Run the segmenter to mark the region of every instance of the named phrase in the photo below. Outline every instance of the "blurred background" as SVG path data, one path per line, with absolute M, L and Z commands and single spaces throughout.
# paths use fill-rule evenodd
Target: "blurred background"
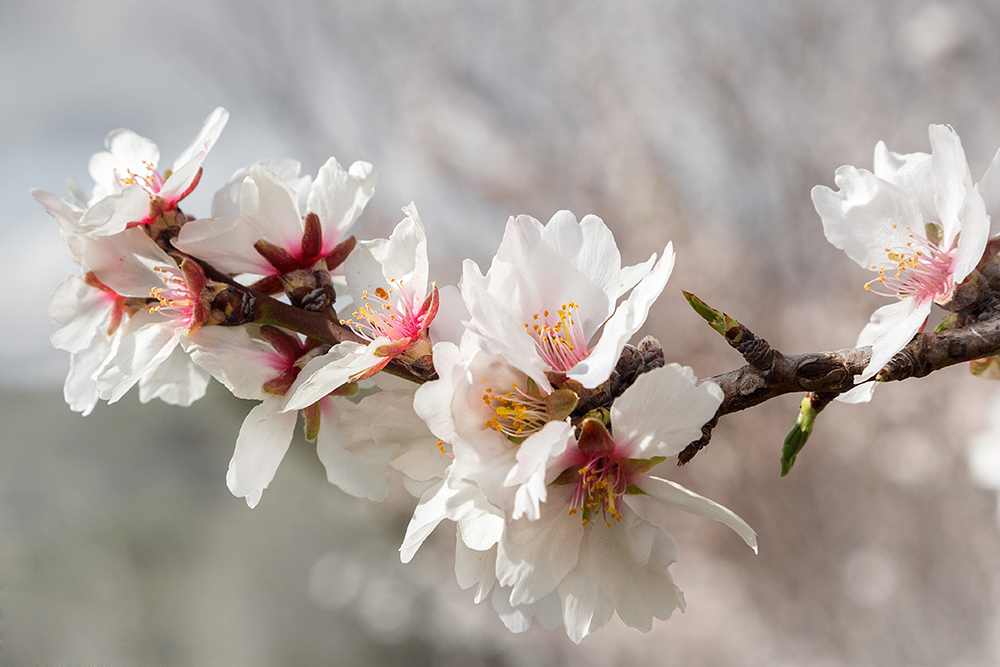
M 34 186 L 63 195 L 67 176 L 90 188 L 86 162 L 111 128 L 128 127 L 156 141 L 168 166 L 218 104 L 233 114 L 185 211 L 205 216 L 212 193 L 240 166 L 271 156 L 295 157 L 313 174 L 326 158 L 372 161 L 380 171 L 377 192 L 355 230 L 361 237 L 385 236 L 402 217 L 400 207 L 415 199 L 427 227 L 433 274 L 439 285 L 457 281 L 463 256 L 487 266 L 510 214 L 526 213 L 545 221 L 558 209 L 597 214 L 611 227 L 630 265 L 674 240 L 678 267 L 643 331 L 660 337 L 668 360 L 692 365 L 699 378 L 730 370 L 742 362 L 682 301 L 682 287 L 725 310 L 787 354 L 849 347 L 881 299 L 862 290 L 868 275 L 825 241 L 808 193 L 844 163 L 869 168 L 878 139 L 900 152 L 928 151 L 927 124 L 951 123 L 961 135 L 976 180 L 1000 144 L 1000 6 L 988 0 L 916 1 L 519 2 L 210 0 L 145 3 L 0 1 L 0 273 L 5 289 L 0 345 L 0 663 L 28 665 L 520 665 L 971 666 L 1000 664 L 1000 548 L 995 495 L 1000 426 L 995 386 L 958 368 L 879 390 L 872 405 L 829 407 L 789 478 L 778 478 L 780 445 L 794 419 L 800 397 L 789 396 L 723 420 L 711 445 L 687 466 L 664 474 L 738 512 L 759 532 L 759 557 L 721 525 L 678 515 L 673 534 L 681 559 L 671 570 L 689 606 L 645 635 L 614 621 L 579 646 L 537 627 L 515 636 L 453 580 L 453 530 L 441 529 L 405 568 L 396 551 L 414 502 L 401 491 L 380 507 L 347 496 L 328 484 L 314 451 L 299 437 L 255 511 L 226 490 L 225 472 L 241 421 L 250 407 L 217 386 L 188 410 L 126 398 L 85 418 L 69 411 L 60 394 L 69 356 L 48 348 L 47 299 L 73 267 L 51 220 L 26 193 Z

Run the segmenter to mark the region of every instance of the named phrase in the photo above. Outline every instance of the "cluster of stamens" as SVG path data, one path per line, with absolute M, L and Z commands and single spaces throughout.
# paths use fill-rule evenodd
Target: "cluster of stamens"
M 511 383 L 512 390 L 502 394 L 495 392 L 492 387 L 487 387 L 482 397 L 484 404 L 493 412 L 493 416 L 485 423 L 486 427 L 491 428 L 512 437 L 525 437 L 543 428 L 548 420 L 546 401 L 541 397 L 525 392 L 515 383 Z
M 611 525 L 610 520 L 621 521 L 622 515 L 616 503 L 617 498 L 625 494 L 627 487 L 626 476 L 620 465 L 609 456 L 602 456 L 593 459 L 577 470 L 579 476 L 569 512 L 570 516 L 579 510 L 582 514 L 583 525 L 587 525 L 596 512 L 600 511 L 607 527 Z
M 582 325 L 577 316 L 578 304 L 569 302 L 556 311 L 557 319 L 550 322 L 550 310 L 545 310 L 532 316 L 532 322 L 524 324 L 525 329 L 535 340 L 536 349 L 545 362 L 554 370 L 568 371 L 590 354 Z
M 353 326 L 359 335 L 369 340 L 374 340 L 379 337 L 386 337 L 393 341 L 417 338 L 424 328 L 421 316 L 404 298 L 394 303 L 392 299 L 393 289 L 387 290 L 379 286 L 373 294 L 364 291 L 359 309 L 352 314 L 352 319 L 340 320 L 340 324 Z M 395 279 L 390 280 L 401 288 L 403 284 Z
M 879 273 L 877 278 L 865 284 L 865 289 L 884 296 L 905 298 L 910 297 L 946 297 L 951 294 L 953 286 L 951 272 L 954 250 L 946 251 L 929 239 L 916 234 L 910 233 L 905 247 L 885 248 L 888 260 L 880 265 L 875 263 L 869 267 Z M 872 289 L 876 285 L 888 291 Z
M 201 305 L 200 296 L 192 292 L 180 271 L 173 271 L 168 268 L 157 266 L 153 270 L 163 274 L 162 278 L 164 286 L 151 289 L 150 296 L 156 299 L 157 303 L 146 306 L 150 312 L 163 314 L 169 317 L 182 320 L 189 326 L 189 332 L 192 332 L 201 326 L 202 322 L 194 315 Z
M 135 173 L 130 169 L 127 170 L 127 175 L 124 179 L 118 175 L 117 170 L 115 170 L 115 177 L 121 187 L 138 184 L 152 196 L 158 194 L 163 185 L 166 180 L 155 169 L 152 163 L 143 160 L 143 164 L 146 168 L 148 172 L 146 176 L 142 176 Z

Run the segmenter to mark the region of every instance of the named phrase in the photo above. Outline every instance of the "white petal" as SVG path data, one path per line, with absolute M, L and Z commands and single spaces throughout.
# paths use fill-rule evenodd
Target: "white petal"
M 639 484 L 640 488 L 650 497 L 670 507 L 688 512 L 701 517 L 721 522 L 736 532 L 756 553 L 757 549 L 756 533 L 747 523 L 730 510 L 719 504 L 695 493 L 674 482 L 651 476 L 644 476 Z M 647 499 L 640 495 L 628 495 L 625 501 L 638 512 L 642 508 L 655 511 L 654 506 L 643 502 Z
M 120 335 L 113 339 L 103 335 L 94 337 L 87 347 L 71 355 L 70 369 L 64 384 L 64 398 L 66 402 L 73 411 L 80 412 L 86 417 L 92 411 L 99 399 L 96 377 L 103 367 L 106 360 L 117 344 Z
M 211 217 L 223 217 L 233 219 L 240 217 L 240 201 L 243 182 L 249 174 L 250 166 L 238 169 L 233 175 L 214 195 L 211 208 Z M 304 209 L 312 180 L 308 175 L 300 177 L 301 164 L 297 161 L 287 158 L 271 158 L 256 163 L 275 174 L 288 185 L 296 193 L 300 211 Z
M 578 224 L 574 215 L 568 211 L 560 211 L 555 214 L 542 231 L 542 240 L 567 259 L 592 282 L 600 287 L 613 302 L 619 296 L 621 257 L 612 233 L 601 219 L 594 215 L 587 215 Z
M 347 382 L 353 377 L 373 367 L 384 358 L 375 355 L 376 350 L 390 341 L 385 338 L 378 338 L 367 346 L 349 341 L 333 346 L 327 353 L 311 360 L 303 367 L 296 380 L 286 394 L 285 412 L 306 408 Z
M 372 405 L 353 405 L 343 399 L 335 402 L 344 404 L 343 414 L 337 417 L 334 399 L 325 399 L 320 402 L 322 410 L 321 425 L 316 441 L 317 454 L 326 469 L 328 481 L 351 495 L 378 502 L 384 501 L 388 494 L 388 469 L 389 457 L 394 447 L 387 448 L 378 445 L 371 436 L 371 428 L 379 410 L 373 412 Z M 374 399 L 377 404 L 379 400 L 376 394 L 364 400 Z
M 908 298 L 891 303 L 876 310 L 872 315 L 869 322 L 858 336 L 857 347 L 872 345 L 872 356 L 863 373 L 855 378 L 856 384 L 876 375 L 892 357 L 906 346 L 919 331 L 924 324 L 930 312 L 932 303 L 929 299 L 919 302 L 914 298 Z
M 52 321 L 62 327 L 49 338 L 54 347 L 71 352 L 78 352 L 90 344 L 95 335 L 107 336 L 106 327 L 101 327 L 108 319 L 115 301 L 115 296 L 86 284 L 81 276 L 71 275 L 57 287 L 52 296 L 49 306 L 49 316 Z
M 185 165 L 193 161 L 197 160 L 199 167 L 204 155 L 197 159 L 200 154 L 207 154 L 219 137 L 229 118 L 229 112 L 224 107 L 216 107 L 205 120 L 201 129 L 198 134 L 188 147 L 180 154 L 173 164 L 172 171 L 177 172 Z
M 674 266 L 675 255 L 671 243 L 667 243 L 663 256 L 648 275 L 644 277 L 605 325 L 601 338 L 588 357 L 567 373 L 568 377 L 581 383 L 585 388 L 594 388 L 607 380 L 618 361 L 625 345 L 644 323 L 652 304 L 662 292 Z
M 116 402 L 144 375 L 153 368 L 161 363 L 171 354 L 178 343 L 183 331 L 171 322 L 147 324 L 130 335 L 123 337 L 114 354 L 107 362 L 97 379 L 100 397 L 110 403 Z
M 576 564 L 584 527 L 579 516 L 567 514 L 569 490 L 559 489 L 563 502 L 550 501 L 547 506 L 556 503 L 537 520 L 520 519 L 509 523 L 500 542 L 497 557 L 497 578 L 501 585 L 513 587 L 510 601 L 512 605 L 529 604 L 550 594 Z
M 483 600 L 493 587 L 496 582 L 495 569 L 496 547 L 483 551 L 473 550 L 466 546 L 463 540 L 459 537 L 456 541 L 455 569 L 457 582 L 463 590 L 476 586 L 474 601 L 477 604 Z
M 291 442 L 298 412 L 280 412 L 280 400 L 276 397 L 267 399 L 253 408 L 242 424 L 227 474 L 227 486 L 236 497 L 245 497 L 249 507 L 254 508 L 259 501 L 263 491 L 270 483 Z
M 495 547 L 501 538 L 506 525 L 503 512 L 488 502 L 484 495 L 477 494 L 478 503 L 467 505 L 461 514 L 454 510 L 452 514 L 457 518 L 459 539 L 465 543 L 469 548 L 480 551 L 484 551 Z
M 542 241 L 543 226 L 538 220 L 526 215 L 519 215 L 508 220 L 502 240 L 493 261 L 501 261 L 516 266 L 525 266 L 530 264 L 532 249 L 537 248 Z
M 545 391 L 549 391 L 551 386 L 545 374 L 547 365 L 538 354 L 533 339 L 524 329 L 523 323 L 519 323 L 487 288 L 487 281 L 480 273 L 477 265 L 467 258 L 463 264 L 463 277 L 460 286 L 464 301 L 471 315 L 470 327 L 483 337 L 483 347 L 491 353 L 503 355 L 509 363 L 528 375 Z M 511 301 L 519 300 L 519 294 L 511 293 L 509 297 Z M 501 263 L 495 260 L 490 275 Z
M 542 626 L 550 631 L 562 624 L 562 614 L 561 603 L 558 593 L 554 592 L 533 603 L 514 606 L 510 604 L 511 588 L 497 586 L 492 597 L 492 604 L 500 619 L 511 632 L 518 633 L 528 630 L 531 626 L 531 618 L 537 618 Z
M 254 248 L 254 244 L 262 238 L 261 233 L 254 224 L 243 218 L 231 219 L 220 217 L 190 221 L 182 227 L 179 235 L 174 242 L 175 246 L 182 251 L 205 261 L 224 273 L 233 274 L 248 273 L 262 275 L 277 275 L 278 271 Z
M 932 169 L 935 191 L 935 206 L 939 216 L 938 220 L 944 228 L 944 246 L 948 247 L 959 232 L 965 231 L 959 219 L 959 212 L 972 188 L 972 178 L 960 139 L 951 127 L 943 125 L 931 125 L 929 129 L 930 141 L 932 149 Z
M 245 218 L 256 226 L 266 239 L 295 255 L 300 254 L 303 229 L 303 224 L 299 211 L 297 197 L 293 190 L 275 174 L 259 165 L 250 166 L 248 177 L 244 180 L 241 193 L 240 217 Z
M 958 246 L 951 269 L 954 283 L 957 286 L 974 270 L 983 256 L 990 233 L 990 222 L 983 199 L 979 193 L 978 186 L 974 186 L 969 193 L 959 213 L 961 228 L 961 232 L 958 238 Z
M 656 261 L 656 253 L 644 262 L 631 266 L 623 268 L 619 274 L 619 284 L 615 300 L 620 296 L 631 289 L 651 271 Z M 664 258 L 668 254 L 664 251 Z M 667 245 L 672 248 L 672 243 Z
M 415 391 L 413 409 L 424 422 L 432 433 L 444 442 L 453 442 L 456 438 L 455 425 L 451 410 L 457 379 L 454 374 L 461 373 L 462 356 L 457 346 L 449 342 L 437 343 L 433 348 L 433 360 L 438 379 L 422 385 Z
M 873 382 L 857 385 L 852 389 L 837 396 L 836 400 L 844 403 L 851 404 L 866 403 L 871 401 L 877 383 Z
M 442 451 L 438 444 L 440 440 L 430 432 L 427 426 L 414 411 L 413 404 L 416 386 L 403 390 L 384 391 L 377 395 L 385 395 L 383 401 L 384 409 L 371 425 L 371 434 L 377 444 L 392 451 L 390 464 L 409 478 L 421 481 L 442 477 L 452 458 Z
M 450 470 L 441 483 L 430 490 L 420 500 L 408 525 L 400 551 L 402 563 L 409 562 L 427 537 L 442 520 L 469 521 L 484 515 L 494 515 L 502 522 L 503 512 L 490 504 L 481 490 L 474 485 L 459 478 Z M 485 548 L 490 546 L 479 544 Z
M 308 211 L 318 214 L 323 230 L 323 254 L 329 253 L 343 238 L 344 233 L 357 219 L 372 196 L 377 179 L 374 167 L 366 162 L 354 162 L 348 172 L 344 170 L 335 158 L 331 157 L 320 169 L 310 192 L 307 205 Z
M 177 264 L 140 229 L 135 228 L 113 236 L 100 239 L 87 245 L 83 260 L 101 281 L 120 295 L 141 298 L 149 297 L 153 288 L 162 287 L 164 274 L 157 269 L 168 268 L 177 269 Z
M 612 406 L 612 419 L 616 446 L 621 446 L 634 458 L 649 458 L 653 456 L 672 456 L 701 436 L 701 427 L 713 417 L 723 398 L 721 390 L 709 381 L 697 386 L 691 369 L 670 364 L 641 374 Z
M 412 203 L 406 211 L 410 214 L 395 227 L 389 238 L 360 242 L 344 263 L 344 271 L 352 297 L 356 304 L 364 303 L 365 292 L 373 292 L 378 288 L 400 292 L 412 298 L 414 305 L 419 306 L 427 295 L 428 267 L 426 240 L 423 225 Z
M 91 233 L 97 235 L 115 235 L 125 230 L 130 223 L 149 220 L 150 204 L 150 196 L 140 185 L 129 185 L 120 191 L 102 199 L 89 208 L 77 222 L 75 230 L 78 234 Z
M 886 261 L 885 248 L 904 246 L 910 229 L 923 234 L 924 222 L 917 204 L 900 188 L 878 178 L 870 172 L 845 165 L 836 171 L 835 181 L 840 190 L 836 192 L 824 186 L 815 186 L 811 192 L 814 205 L 822 219 L 826 238 L 836 247 L 845 251 L 850 258 L 866 269 Z
M 249 328 L 242 327 L 204 326 L 185 337 L 182 343 L 194 362 L 204 369 L 230 390 L 235 396 L 242 399 L 263 400 L 268 396 L 263 390 L 263 384 L 274 378 L 288 366 L 288 362 L 268 345 L 262 341 L 251 338 Z
M 546 473 L 549 462 L 563 453 L 572 437 L 574 426 L 567 421 L 548 422 L 541 430 L 531 435 L 518 447 L 516 456 L 517 462 L 510 470 L 504 481 L 504 486 L 516 486 L 515 502 L 512 518 L 516 520 L 526 515 L 529 520 L 537 520 L 540 515 L 540 504 L 546 500 Z
M 168 404 L 186 407 L 205 395 L 210 375 L 193 363 L 189 357 L 180 348 L 176 348 L 165 360 L 148 371 L 139 379 L 139 395 L 141 404 L 157 398 Z
M 568 636 L 576 643 L 605 624 L 616 610 L 625 624 L 645 632 L 651 630 L 652 618 L 667 619 L 676 608 L 683 608 L 683 597 L 674 583 L 667 567 L 675 561 L 676 551 L 669 537 L 654 525 L 640 518 L 626 506 L 622 512 L 622 520 L 609 526 L 598 523 L 588 526 L 581 544 L 579 563 L 558 587 L 563 603 L 564 622 Z
M 79 253 L 76 242 L 72 240 L 76 234 L 75 229 L 82 212 L 74 209 L 68 204 L 53 194 L 40 189 L 33 189 L 28 192 L 59 224 L 62 235 L 75 262 L 79 262 Z
M 443 342 L 447 341 L 457 345 L 460 341 L 465 331 L 464 321 L 468 321 L 470 316 L 458 288 L 452 285 L 447 285 L 439 289 L 439 309 L 429 329 L 429 335 L 432 343 Z
M 922 218 L 926 221 L 938 221 L 938 216 L 934 201 L 935 191 L 932 170 L 932 159 L 930 154 L 922 152 L 907 154 L 900 154 L 889 151 L 881 140 L 875 147 L 873 171 L 875 176 L 901 188 L 919 207 Z

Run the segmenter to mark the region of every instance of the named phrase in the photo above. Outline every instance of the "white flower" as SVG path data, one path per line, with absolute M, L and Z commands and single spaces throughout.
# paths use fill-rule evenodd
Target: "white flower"
M 864 268 L 878 272 L 876 277 L 864 287 L 897 300 L 876 310 L 858 338 L 857 346 L 872 346 L 871 361 L 856 381 L 861 383 L 873 376 L 922 329 L 934 303 L 945 304 L 953 297 L 958 286 L 972 273 L 983 255 L 991 227 L 983 197 L 973 182 L 959 137 L 949 126 L 931 125 L 929 131 L 932 153 L 897 154 L 889 152 L 882 141 L 875 148 L 874 173 L 846 165 L 837 170 L 835 178 L 839 191 L 822 186 L 813 188 L 812 197 L 828 240 Z M 843 396 L 848 402 L 869 401 L 875 385 L 870 383 Z
M 655 254 L 643 264 L 622 269 L 620 256 L 611 232 L 597 216 L 588 215 L 578 223 L 569 211 L 560 211 L 545 225 L 527 215 L 509 219 L 503 240 L 485 278 L 472 260 L 465 260 L 461 289 L 471 317 L 469 326 L 483 337 L 484 349 L 503 355 L 543 388 L 549 389 L 548 373 L 562 374 L 588 388 L 595 388 L 610 376 L 628 339 L 642 326 L 651 305 L 665 285 L 674 264 L 672 245 L 668 243 L 658 263 Z M 600 340 L 591 348 L 591 337 L 604 325 Z M 631 289 L 630 297 L 616 308 L 617 299 Z
M 54 347 L 71 353 L 70 371 L 64 386 L 64 397 L 72 409 L 89 415 L 101 396 L 98 379 L 116 353 L 132 316 L 145 309 L 148 291 L 137 298 L 130 298 L 117 292 L 99 279 L 93 269 L 107 270 L 107 253 L 116 254 L 123 242 L 134 242 L 147 251 L 153 244 L 138 231 L 119 238 L 80 235 L 73 231 L 81 210 L 41 190 L 33 190 L 32 194 L 60 224 L 63 236 L 72 257 L 84 271 L 84 275 L 72 275 L 57 287 L 50 302 L 49 312 L 51 320 L 62 328 L 50 337 Z M 140 400 L 144 403 L 156 397 L 170 404 L 187 406 L 204 395 L 209 377 L 179 352 L 167 354 L 163 362 L 140 371 L 136 379 L 140 388 Z M 130 261 L 127 250 L 116 256 L 122 265 Z M 162 260 L 166 256 L 156 250 L 150 250 Z
M 404 473 L 404 487 L 418 498 L 443 477 L 452 460 L 445 444 L 432 434 L 413 410 L 413 398 L 418 385 L 391 376 L 379 375 L 374 380 L 383 389 L 354 403 L 342 401 L 342 411 L 334 426 L 338 436 L 317 443 L 317 452 L 327 471 L 328 480 L 352 495 L 380 501 L 388 497 L 389 467 Z
M 397 225 L 389 239 L 360 242 L 344 263 L 347 286 L 356 309 L 352 318 L 340 322 L 354 328 L 361 337 L 371 342 L 366 345 L 347 341 L 333 347 L 329 353 L 310 362 L 289 394 L 286 410 L 294 410 L 310 404 L 343 384 L 372 376 L 400 354 L 415 360 L 430 354 L 431 347 L 427 329 L 437 313 L 439 301 L 437 288 L 428 284 L 428 270 L 426 240 L 423 225 L 415 208 L 412 204 L 403 209 L 408 216 Z
M 165 211 L 171 210 L 194 189 L 200 178 L 202 163 L 228 121 L 228 112 L 220 106 L 210 114 L 195 140 L 175 161 L 171 170 L 162 175 L 158 170 L 159 150 L 153 142 L 128 129 L 118 129 L 108 134 L 105 143 L 107 151 L 94 154 L 90 160 L 89 171 L 96 184 L 87 209 L 76 224 L 76 232 L 103 235 L 117 234 L 132 224 L 141 224 L 153 221 Z
M 300 164 L 291 160 L 272 160 L 239 170 L 217 194 L 213 203 L 213 218 L 194 220 L 183 226 L 175 244 L 181 250 L 206 261 L 225 273 L 276 276 L 298 270 L 311 270 L 333 252 L 344 239 L 345 232 L 356 220 L 373 194 L 376 178 L 374 167 L 367 162 L 354 162 L 346 172 L 332 156 L 320 169 L 315 181 L 298 176 Z
M 89 246 L 88 264 L 96 277 L 114 293 L 144 304 L 147 299 L 157 299 L 152 305 L 144 306 L 130 317 L 119 341 L 96 375 L 98 393 L 102 399 L 115 402 L 144 377 L 157 374 L 169 384 L 177 384 L 174 390 L 165 390 L 177 400 L 189 402 L 203 394 L 207 377 L 199 371 L 187 369 L 183 358 L 174 353 L 183 336 L 197 330 L 205 321 L 207 312 L 200 295 L 207 282 L 203 272 L 195 262 L 186 259 L 180 266 L 140 229 L 131 229 L 119 234 L 100 239 Z M 185 376 L 196 384 L 189 386 L 189 401 L 183 396 Z M 151 399 L 159 390 L 151 387 L 146 393 Z M 164 362 L 170 364 L 166 369 L 157 370 Z
M 493 589 L 493 605 L 510 630 L 526 631 L 533 616 L 549 629 L 562 623 L 575 643 L 607 622 L 615 612 L 630 626 L 649 631 L 653 617 L 664 619 L 685 603 L 667 568 L 678 559 L 673 544 L 662 529 L 674 508 L 726 523 L 756 550 L 756 536 L 752 529 L 731 511 L 670 481 L 648 475 L 653 468 L 700 436 L 701 426 L 713 416 L 723 396 L 711 382 L 696 386 L 692 370 L 671 365 L 643 374 L 611 407 L 612 436 L 600 420 L 585 418 L 579 440 L 572 438 L 561 454 L 547 457 L 545 480 L 549 491 L 536 519 L 512 519 L 515 494 L 502 492 L 503 482 L 519 452 L 515 444 L 497 439 L 492 448 L 462 444 L 456 419 L 449 421 L 439 409 L 424 417 L 439 436 L 453 429 L 455 460 L 442 483 L 425 495 L 415 511 L 400 551 L 405 563 L 439 522 L 447 518 L 460 524 L 455 569 L 462 588 L 475 586 L 477 603 Z M 415 406 L 420 413 L 447 397 L 447 383 L 462 387 L 449 376 L 448 366 L 442 366 L 442 384 L 430 383 L 420 388 Z M 434 356 L 456 355 L 456 349 L 439 343 Z M 452 395 L 457 404 L 466 400 L 462 389 Z
M 611 411 L 612 436 L 598 419 L 584 419 L 580 439 L 550 466 L 552 490 L 539 521 L 509 521 L 499 542 L 496 558 L 497 584 L 510 588 L 509 605 L 514 608 L 535 605 L 557 591 L 562 604 L 563 623 L 570 638 L 576 642 L 605 623 L 615 611 L 627 625 L 649 631 L 652 618 L 667 618 L 675 607 L 683 607 L 683 600 L 666 567 L 677 559 L 673 545 L 659 527 L 672 507 L 725 523 L 756 550 L 756 537 L 752 529 L 731 511 L 672 482 L 648 474 L 652 468 L 699 437 L 701 426 L 713 416 L 723 397 L 714 383 L 696 385 L 692 370 L 673 364 L 644 373 L 613 405 Z
M 453 476 L 476 483 L 494 505 L 510 508 L 515 518 L 525 515 L 533 519 L 539 516 L 539 504 L 546 499 L 546 470 L 551 458 L 561 455 L 572 438 L 573 427 L 568 418 L 578 402 L 575 394 L 567 390 L 544 390 L 521 370 L 513 366 L 501 355 L 483 352 L 477 335 L 467 331 L 459 347 L 446 341 L 434 345 L 434 362 L 439 378 L 420 387 L 414 400 L 414 408 L 438 438 L 452 446 L 455 456 Z
M 291 442 L 299 411 L 283 411 L 285 396 L 306 363 L 327 348 L 304 344 L 298 337 L 274 327 L 253 325 L 244 327 L 206 327 L 186 337 L 183 344 L 193 359 L 239 398 L 262 401 L 245 417 L 227 475 L 227 483 L 234 496 L 245 497 L 248 505 L 254 508 L 275 474 Z M 391 465 L 408 475 L 408 487 L 419 493 L 433 480 L 441 478 L 450 459 L 412 411 L 413 387 L 393 386 L 354 403 L 338 395 L 326 395 L 301 410 L 307 440 L 315 441 L 317 454 L 326 469 L 328 481 L 350 494 L 379 502 L 388 496 L 388 470 Z

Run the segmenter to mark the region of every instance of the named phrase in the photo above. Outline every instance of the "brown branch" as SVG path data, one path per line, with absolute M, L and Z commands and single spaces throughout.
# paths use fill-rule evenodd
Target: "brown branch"
M 872 349 L 868 346 L 831 352 L 784 356 L 740 324 L 742 340 L 755 341 L 751 344 L 733 344 L 751 363 L 733 371 L 704 379 L 715 383 L 723 390 L 724 398 L 715 416 L 703 429 L 703 437 L 692 443 L 678 455 L 678 465 L 686 463 L 709 442 L 712 430 L 721 416 L 743 410 L 788 393 L 811 392 L 817 395 L 812 405 L 818 412 L 838 395 L 855 387 L 854 377 L 861 374 L 869 362 Z M 954 365 L 1000 353 L 1000 313 L 989 318 L 944 331 L 918 333 L 908 345 L 891 359 L 872 381 L 888 382 L 926 376 L 933 372 Z M 760 352 L 763 348 L 768 351 L 768 362 L 764 364 Z

